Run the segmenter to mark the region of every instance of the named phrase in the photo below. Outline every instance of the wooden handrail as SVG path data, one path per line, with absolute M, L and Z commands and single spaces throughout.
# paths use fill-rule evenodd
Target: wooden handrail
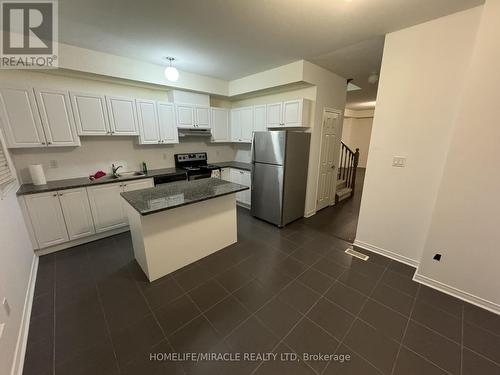
M 340 161 L 338 172 L 338 179 L 346 180 L 346 186 L 352 189 L 351 196 L 353 195 L 355 187 L 356 177 L 356 173 L 359 161 L 359 147 L 354 151 L 350 148 L 343 142 L 341 142 L 341 146 Z

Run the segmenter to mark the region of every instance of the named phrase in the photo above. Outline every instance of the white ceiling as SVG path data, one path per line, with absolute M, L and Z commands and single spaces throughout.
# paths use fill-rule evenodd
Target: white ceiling
M 365 90 L 349 95 L 349 101 L 363 101 L 369 90 L 373 94 L 373 87 L 367 87 L 365 78 L 371 70 L 379 70 L 384 34 L 448 14 L 482 4 L 483 0 L 238 0 L 59 0 L 60 42 L 159 64 L 165 64 L 164 56 L 174 56 L 177 60 L 174 64 L 182 70 L 229 80 L 241 77 L 301 59 L 310 60 L 347 78 L 355 78 L 355 82 Z

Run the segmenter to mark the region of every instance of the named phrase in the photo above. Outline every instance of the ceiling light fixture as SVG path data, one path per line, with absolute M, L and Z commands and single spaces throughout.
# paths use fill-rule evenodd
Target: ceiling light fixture
M 179 78 L 179 72 L 176 68 L 172 66 L 172 62 L 176 59 L 172 57 L 166 57 L 166 58 L 169 62 L 169 66 L 166 68 L 164 73 L 167 80 L 172 82 L 176 82 Z
M 368 77 L 368 82 L 371 84 L 376 84 L 378 82 L 379 78 L 379 77 L 378 73 L 374 72 L 372 72 Z

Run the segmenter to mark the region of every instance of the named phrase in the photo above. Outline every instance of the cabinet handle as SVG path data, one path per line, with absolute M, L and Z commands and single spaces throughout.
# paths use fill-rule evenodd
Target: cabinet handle
M 54 196 L 52 197 L 57 197 L 59 195 L 56 193 L 52 195 Z
M 45 142 L 41 142 L 42 146 L 43 145 L 47 144 Z
M 63 196 L 63 193 L 59 193 L 59 196 Z
M 47 141 L 47 145 L 49 145 L 53 143 L 49 141 L 48 143 Z

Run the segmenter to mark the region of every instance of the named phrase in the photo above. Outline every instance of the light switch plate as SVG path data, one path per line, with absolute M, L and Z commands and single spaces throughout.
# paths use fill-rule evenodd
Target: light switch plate
M 393 159 L 392 166 L 395 167 L 405 167 L 406 165 L 406 158 L 404 157 L 394 156 Z

